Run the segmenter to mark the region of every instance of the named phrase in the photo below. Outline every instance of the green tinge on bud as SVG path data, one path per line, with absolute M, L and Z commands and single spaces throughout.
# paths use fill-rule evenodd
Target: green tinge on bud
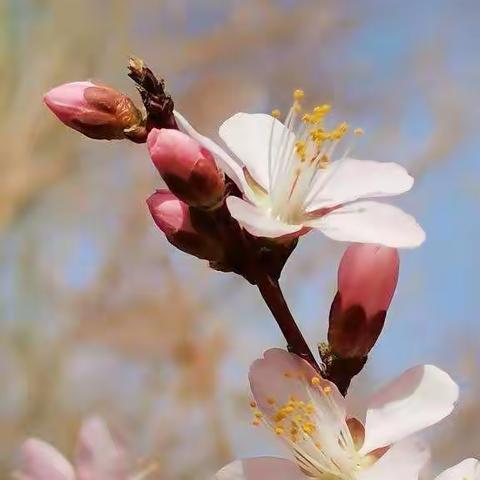
M 56 116 L 66 125 L 82 133 L 90 138 L 110 140 L 117 139 L 129 139 L 138 143 L 145 143 L 147 134 L 142 114 L 128 96 L 110 87 L 95 84 L 89 81 L 68 83 L 61 85 L 49 91 L 44 97 L 45 103 Z

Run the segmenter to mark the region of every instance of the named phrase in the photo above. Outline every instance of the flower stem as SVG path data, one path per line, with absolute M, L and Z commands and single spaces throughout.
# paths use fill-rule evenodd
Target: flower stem
M 286 302 L 278 282 L 266 274 L 258 274 L 256 283 L 263 298 L 275 319 L 282 332 L 287 342 L 287 347 L 290 352 L 298 355 L 312 365 L 316 370 L 320 372 L 320 368 L 293 317 Z

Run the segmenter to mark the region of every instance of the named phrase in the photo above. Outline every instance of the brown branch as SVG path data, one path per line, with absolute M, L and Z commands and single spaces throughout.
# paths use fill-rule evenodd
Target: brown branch
M 287 347 L 290 352 L 298 355 L 312 365 L 316 370 L 320 372 L 320 368 L 293 317 L 285 300 L 278 282 L 266 274 L 259 273 L 256 279 L 256 283 L 263 298 L 275 319 L 281 331 L 287 342 Z

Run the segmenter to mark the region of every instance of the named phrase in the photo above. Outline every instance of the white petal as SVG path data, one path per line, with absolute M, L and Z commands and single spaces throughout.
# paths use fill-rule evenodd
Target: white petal
M 444 471 L 443 473 L 436 477 L 436 480 L 480 480 L 480 463 L 477 459 L 469 458 L 454 466 Z
M 226 202 L 231 215 L 238 221 L 240 225 L 252 235 L 259 237 L 277 238 L 298 232 L 303 228 L 302 225 L 293 225 L 287 224 L 275 219 L 271 218 L 268 213 L 260 208 L 237 197 L 229 196 Z
M 438 422 L 450 414 L 453 409 L 458 398 L 459 390 L 457 385 L 446 372 L 432 365 L 425 365 L 411 368 L 379 391 L 370 401 L 366 416 L 365 429 L 365 441 L 361 451 L 365 453 L 391 444 Z
M 228 119 L 220 126 L 219 135 L 229 148 L 239 159 L 256 181 L 268 191 L 270 186 L 269 177 L 269 156 L 273 161 L 279 159 L 281 146 L 287 144 L 292 148 L 295 141 L 295 135 L 291 132 L 280 122 L 269 115 L 259 114 L 238 113 Z M 270 168 L 273 169 L 273 163 Z
M 397 207 L 373 201 L 361 201 L 346 205 L 334 210 L 326 215 L 304 223 L 320 230 L 327 236 L 335 240 L 343 241 L 378 244 L 396 248 L 411 248 L 419 246 L 425 239 L 425 234 L 423 230 L 413 217 Z
M 224 171 L 236 184 L 243 193 L 250 194 L 250 188 L 246 182 L 241 165 L 235 160 L 221 147 L 208 137 L 202 135 L 194 129 L 186 119 L 179 112 L 174 111 L 175 118 L 180 130 L 187 134 L 201 144 L 205 148 L 212 153 L 220 169 Z
M 401 194 L 411 189 L 414 181 L 403 166 L 393 163 L 346 158 L 334 162 L 327 168 L 323 174 L 319 175 L 312 189 L 312 194 L 308 197 L 306 210 L 310 212 L 320 208 L 342 204 L 361 198 L 366 198 L 390 196 Z
M 36 439 L 29 439 L 22 445 L 21 452 L 23 462 L 22 471 L 22 478 L 26 480 L 75 480 L 75 475 L 72 466 L 54 447 L 47 443 Z
M 125 452 L 112 437 L 106 425 L 103 420 L 97 417 L 91 417 L 83 423 L 79 437 L 76 453 L 76 467 L 78 480 L 102 479 L 103 480 L 124 480 L 127 476 L 127 464 Z
M 374 464 L 370 467 L 359 472 L 357 476 L 357 480 L 418 480 L 419 475 L 424 467 L 430 459 L 430 454 L 429 450 L 424 443 L 414 439 L 408 439 L 394 445 Z
M 307 480 L 298 468 L 295 463 L 289 460 L 273 457 L 258 457 L 234 461 L 220 470 L 215 476 L 215 480 L 268 480 L 272 479 L 279 480 Z

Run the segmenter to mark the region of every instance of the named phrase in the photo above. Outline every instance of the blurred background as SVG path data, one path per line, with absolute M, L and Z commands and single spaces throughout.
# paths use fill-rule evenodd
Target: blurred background
M 459 411 L 432 432 L 435 466 L 439 468 L 480 453 L 479 378 L 478 258 L 480 181 L 479 141 L 480 63 L 480 3 L 476 0 L 422 0 L 414 3 L 397 0 L 101 0 L 0 0 L 0 478 L 6 478 L 14 465 L 19 445 L 27 436 L 38 435 L 70 455 L 81 419 L 92 412 L 102 415 L 129 444 L 136 458 L 148 457 L 159 462 L 158 479 L 203 479 L 233 457 L 276 452 L 269 435 L 249 425 L 247 374 L 248 364 L 268 347 L 284 345 L 280 335 L 254 287 L 237 277 L 210 271 L 206 264 L 173 249 L 153 225 L 144 201 L 161 182 L 143 147 L 124 142 L 91 141 L 59 124 L 42 103 L 42 93 L 62 82 L 92 78 L 116 87 L 138 98 L 125 70 L 129 54 L 136 54 L 165 79 L 178 107 L 200 131 L 214 136 L 221 121 L 237 111 L 267 111 L 288 106 L 293 88 L 303 87 L 312 103 L 332 102 L 335 120 L 346 120 L 366 131 L 355 151 L 355 157 L 400 162 L 416 177 L 415 189 L 395 202 L 416 216 L 427 231 L 427 241 L 419 250 L 403 251 L 400 282 L 383 334 L 354 388 L 361 396 L 410 365 L 433 362 L 452 373 L 462 388 Z M 329 305 L 335 291 L 336 267 L 345 246 L 313 233 L 302 239 L 282 277 L 285 295 L 312 345 L 324 338 Z

